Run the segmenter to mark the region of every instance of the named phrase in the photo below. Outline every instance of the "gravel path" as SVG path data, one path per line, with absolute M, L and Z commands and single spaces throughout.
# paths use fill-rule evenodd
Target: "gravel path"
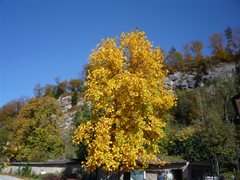
M 23 180 L 12 176 L 2 175 L 0 175 L 0 180 Z

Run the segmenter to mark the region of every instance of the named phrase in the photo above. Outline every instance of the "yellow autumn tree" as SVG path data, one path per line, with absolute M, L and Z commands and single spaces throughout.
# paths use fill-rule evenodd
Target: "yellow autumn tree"
M 93 106 L 91 121 L 81 123 L 74 133 L 73 142 L 77 144 L 82 143 L 86 144 L 88 153 L 85 164 L 91 172 L 97 168 L 101 168 L 107 172 L 116 171 L 129 171 L 139 167 L 139 165 L 144 166 L 150 159 L 155 158 L 158 152 L 158 148 L 157 144 L 164 135 L 163 129 L 165 125 L 162 115 L 175 104 L 175 98 L 173 92 L 164 86 L 164 81 L 167 73 L 163 64 L 164 57 L 159 47 L 152 49 L 153 44 L 147 40 L 145 32 L 133 31 L 135 32 L 123 33 L 120 38 L 117 37 L 113 39 L 109 38 L 100 43 L 90 56 L 88 73 L 86 83 L 87 87 L 85 97 L 86 100 L 91 102 Z

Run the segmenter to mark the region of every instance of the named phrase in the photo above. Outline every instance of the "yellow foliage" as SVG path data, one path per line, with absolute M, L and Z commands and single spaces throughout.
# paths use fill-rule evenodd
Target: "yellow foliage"
M 179 141 L 185 141 L 194 134 L 195 130 L 193 127 L 185 127 L 187 128 L 183 128 L 182 130 L 177 132 L 175 136 Z
M 94 50 L 90 56 L 88 75 L 86 83 L 87 87 L 85 99 L 93 104 L 93 118 L 88 122 L 81 124 L 74 133 L 73 142 L 77 144 L 84 142 L 88 145 L 88 153 L 87 160 L 85 165 L 92 171 L 99 167 L 106 171 L 115 171 L 121 168 L 125 171 L 129 171 L 138 167 L 140 161 L 143 166 L 147 164 L 148 160 L 153 158 L 158 152 L 157 142 L 164 136 L 163 128 L 165 127 L 165 123 L 161 118 L 163 114 L 175 104 L 175 98 L 172 91 L 168 89 L 164 86 L 164 81 L 167 73 L 164 69 L 163 63 L 164 57 L 159 47 L 153 49 L 151 42 L 147 40 L 145 32 L 136 31 L 129 33 L 122 33 L 120 38 L 102 40 L 100 45 Z

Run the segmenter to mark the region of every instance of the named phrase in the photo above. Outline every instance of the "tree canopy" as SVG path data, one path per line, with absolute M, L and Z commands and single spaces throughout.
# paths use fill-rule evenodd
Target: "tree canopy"
M 51 158 L 55 158 L 63 152 L 64 147 L 58 126 L 61 119 L 61 110 L 59 105 L 56 100 L 50 97 L 46 97 L 42 98 L 36 98 L 32 99 L 22 107 L 19 114 L 15 120 L 13 127 L 13 133 L 10 139 L 9 144 L 5 147 L 5 151 L 10 159 L 14 160 L 37 161 L 43 161 Z
M 221 79 L 214 79 L 208 82 L 205 87 L 200 87 L 191 91 L 179 90 L 176 91 L 177 98 L 177 105 L 174 109 L 173 114 L 173 123 L 168 123 L 168 127 L 166 129 L 166 136 L 159 144 L 161 149 L 163 149 L 165 154 L 172 156 L 180 156 L 186 160 L 191 161 L 210 161 L 213 167 L 214 172 L 219 175 L 221 171 L 227 168 L 231 171 L 232 164 L 238 164 L 237 150 L 239 146 L 237 134 L 237 126 L 234 126 L 234 113 L 231 101 L 231 98 L 237 93 L 238 85 L 236 85 L 235 76 L 226 78 L 224 81 Z
M 85 123 L 81 123 L 75 132 L 74 139 L 74 143 L 86 142 L 88 154 L 86 164 L 90 171 L 100 167 L 107 171 L 123 170 L 128 171 L 137 167 L 139 160 L 143 166 L 152 158 L 155 158 L 158 151 L 157 143 L 164 135 L 163 129 L 165 125 L 164 121 L 161 117 L 167 110 L 174 106 L 175 98 L 172 91 L 168 89 L 164 86 L 164 81 L 167 73 L 163 64 L 164 57 L 159 47 L 153 49 L 151 42 L 147 40 L 145 32 L 136 31 L 129 33 L 122 33 L 120 38 L 102 40 L 100 44 L 93 51 L 90 57 L 87 81 L 87 87 L 85 99 L 91 102 L 93 106 L 92 119 Z

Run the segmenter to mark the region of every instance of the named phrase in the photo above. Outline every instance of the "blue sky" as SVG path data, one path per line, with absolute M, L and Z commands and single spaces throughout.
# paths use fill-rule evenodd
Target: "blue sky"
M 223 32 L 227 26 L 236 27 L 240 26 L 240 0 L 127 0 L 18 0 L 0 0 L 0 106 L 8 102 L 13 99 L 23 96 L 33 97 L 33 88 L 38 83 L 45 85 L 49 83 L 54 84 L 54 79 L 59 76 L 62 80 L 80 77 L 79 75 L 87 61 L 92 49 L 95 48 L 102 38 L 110 37 L 114 37 L 122 32 L 128 32 L 137 28 L 146 32 L 150 41 L 167 51 L 174 45 L 181 52 L 183 44 L 195 40 L 200 40 L 204 42 L 205 50 L 207 53 L 208 37 L 215 32 Z

